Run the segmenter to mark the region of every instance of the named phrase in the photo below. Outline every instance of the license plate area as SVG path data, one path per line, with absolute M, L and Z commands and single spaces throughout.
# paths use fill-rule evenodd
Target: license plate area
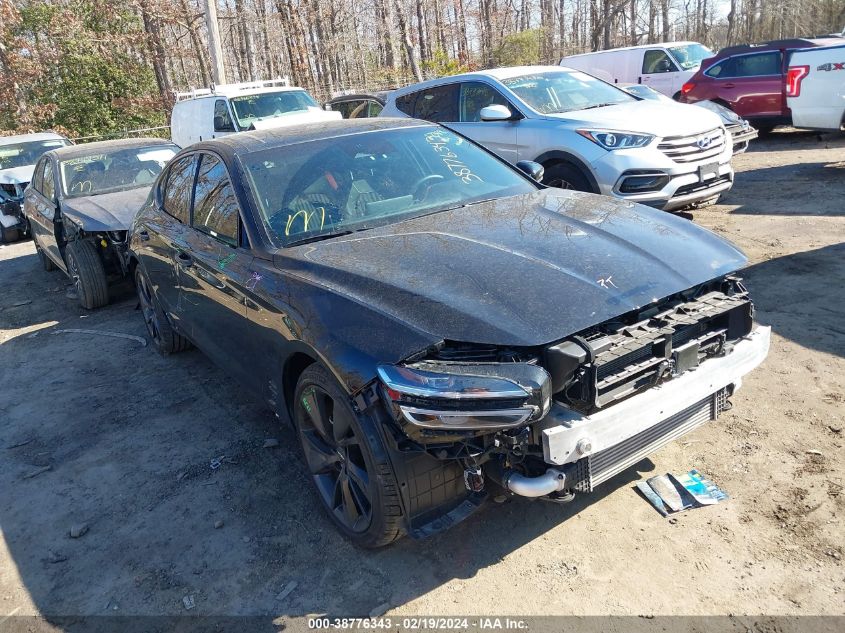
M 716 179 L 719 175 L 719 162 L 714 162 L 699 166 L 698 169 L 699 181 L 702 183 L 708 180 Z

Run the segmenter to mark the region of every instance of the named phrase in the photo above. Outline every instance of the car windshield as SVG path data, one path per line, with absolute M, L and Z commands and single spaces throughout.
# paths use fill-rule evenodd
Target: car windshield
M 672 56 L 684 70 L 689 70 L 699 67 L 703 60 L 714 56 L 714 53 L 707 47 L 697 43 L 675 46 L 667 47 Z
M 42 140 L 0 145 L 0 170 L 34 165 L 43 153 L 48 151 L 69 145 L 71 143 L 64 139 L 48 139 Z
M 309 93 L 303 90 L 286 90 L 231 98 L 231 102 L 238 125 L 241 130 L 248 130 L 256 120 L 257 121 L 298 113 L 311 109 L 322 110 Z
M 92 152 L 88 155 L 68 159 L 60 162 L 60 170 L 63 194 L 67 198 L 96 195 L 150 186 L 166 164 L 179 149 L 175 144 L 164 144 L 135 148 L 122 148 L 109 151 Z
M 380 226 L 413 217 L 458 207 L 489 199 L 506 197 L 536 191 L 536 185 L 517 171 L 460 136 L 439 127 L 420 127 L 375 131 L 308 142 L 254 152 L 243 157 L 242 162 L 263 221 L 276 245 L 282 246 Z
M 501 81 L 505 85 L 534 110 L 544 114 L 561 113 L 606 106 L 635 101 L 636 99 L 622 90 L 584 73 L 576 71 L 555 71 L 512 77 Z

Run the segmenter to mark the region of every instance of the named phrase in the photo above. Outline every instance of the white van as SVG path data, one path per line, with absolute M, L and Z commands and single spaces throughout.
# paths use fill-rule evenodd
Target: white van
M 180 147 L 242 131 L 270 128 L 341 119 L 341 113 L 325 111 L 306 90 L 288 85 L 287 79 L 218 85 L 208 89 L 201 89 L 178 93 L 171 116 L 171 139 Z
M 564 57 L 559 65 L 588 73 L 609 83 L 645 84 L 651 88 L 676 100 L 684 83 L 694 75 L 701 65 L 702 60 L 713 57 L 715 53 L 705 46 L 696 42 L 672 42 L 613 49 Z

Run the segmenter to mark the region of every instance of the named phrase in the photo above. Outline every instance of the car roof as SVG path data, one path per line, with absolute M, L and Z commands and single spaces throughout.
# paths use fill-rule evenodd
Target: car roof
M 168 145 L 175 145 L 172 141 L 159 138 L 132 138 L 128 139 L 121 139 L 102 141 L 70 146 L 53 150 L 48 153 L 60 160 L 66 160 L 84 157 L 99 152 L 107 152 L 122 149 L 130 149 L 135 148 L 140 149 L 153 146 Z
M 631 50 L 646 49 L 665 47 L 673 47 L 691 45 L 695 44 L 702 45 L 700 42 L 692 41 L 678 41 L 674 42 L 661 42 L 657 43 L 631 46 L 614 48 L 597 51 L 564 56 L 563 60 L 570 58 L 595 55 L 597 54 Z
M 42 132 L 40 133 L 35 133 L 0 137 L 0 146 L 5 145 L 25 142 L 47 140 L 69 140 L 60 134 L 49 132 Z
M 498 80 L 508 79 L 516 76 L 535 74 L 541 72 L 578 72 L 574 69 L 570 69 L 557 65 L 534 65 L 532 66 L 522 66 L 504 67 L 475 71 L 442 77 L 417 83 L 398 89 L 388 96 L 392 98 L 401 96 L 410 92 L 415 92 L 426 87 L 451 83 L 455 81 L 462 81 L 470 79 L 488 78 Z
M 229 157 L 296 144 L 384 130 L 420 127 L 437 127 L 436 124 L 415 119 L 402 118 L 376 117 L 370 118 L 336 120 L 237 133 L 191 145 L 185 149 L 194 150 L 208 149 Z

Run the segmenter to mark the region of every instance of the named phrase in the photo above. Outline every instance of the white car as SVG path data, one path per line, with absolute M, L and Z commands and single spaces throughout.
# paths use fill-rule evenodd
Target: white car
M 413 117 L 441 123 L 486 147 L 509 162 L 534 161 L 544 166 L 544 185 L 604 194 L 669 210 L 712 202 L 733 185 L 731 141 L 718 115 L 700 108 L 641 99 L 582 72 L 554 66 L 535 66 L 494 69 L 441 78 L 399 89 L 390 94 L 380 116 Z
M 181 147 L 243 131 L 265 129 L 340 119 L 342 115 L 338 112 L 325 111 L 306 90 L 288 84 L 286 79 L 217 85 L 210 89 L 200 89 L 177 94 L 171 117 L 171 139 Z
M 610 83 L 626 83 L 643 84 L 667 96 L 677 99 L 682 87 L 698 70 L 703 60 L 711 57 L 715 54 L 707 47 L 697 42 L 685 41 L 683 42 L 660 43 L 605 50 L 564 57 L 560 62 L 561 66 L 581 70 Z
M 35 133 L 0 138 L 0 243 L 13 242 L 29 235 L 29 226 L 24 217 L 22 210 L 24 191 L 32 179 L 35 164 L 44 152 L 72 144 L 66 137 L 53 133 Z
M 800 128 L 831 130 L 840 130 L 845 123 L 845 45 L 838 45 L 793 51 L 789 61 L 786 79 L 787 106 L 791 109 L 793 125 Z

